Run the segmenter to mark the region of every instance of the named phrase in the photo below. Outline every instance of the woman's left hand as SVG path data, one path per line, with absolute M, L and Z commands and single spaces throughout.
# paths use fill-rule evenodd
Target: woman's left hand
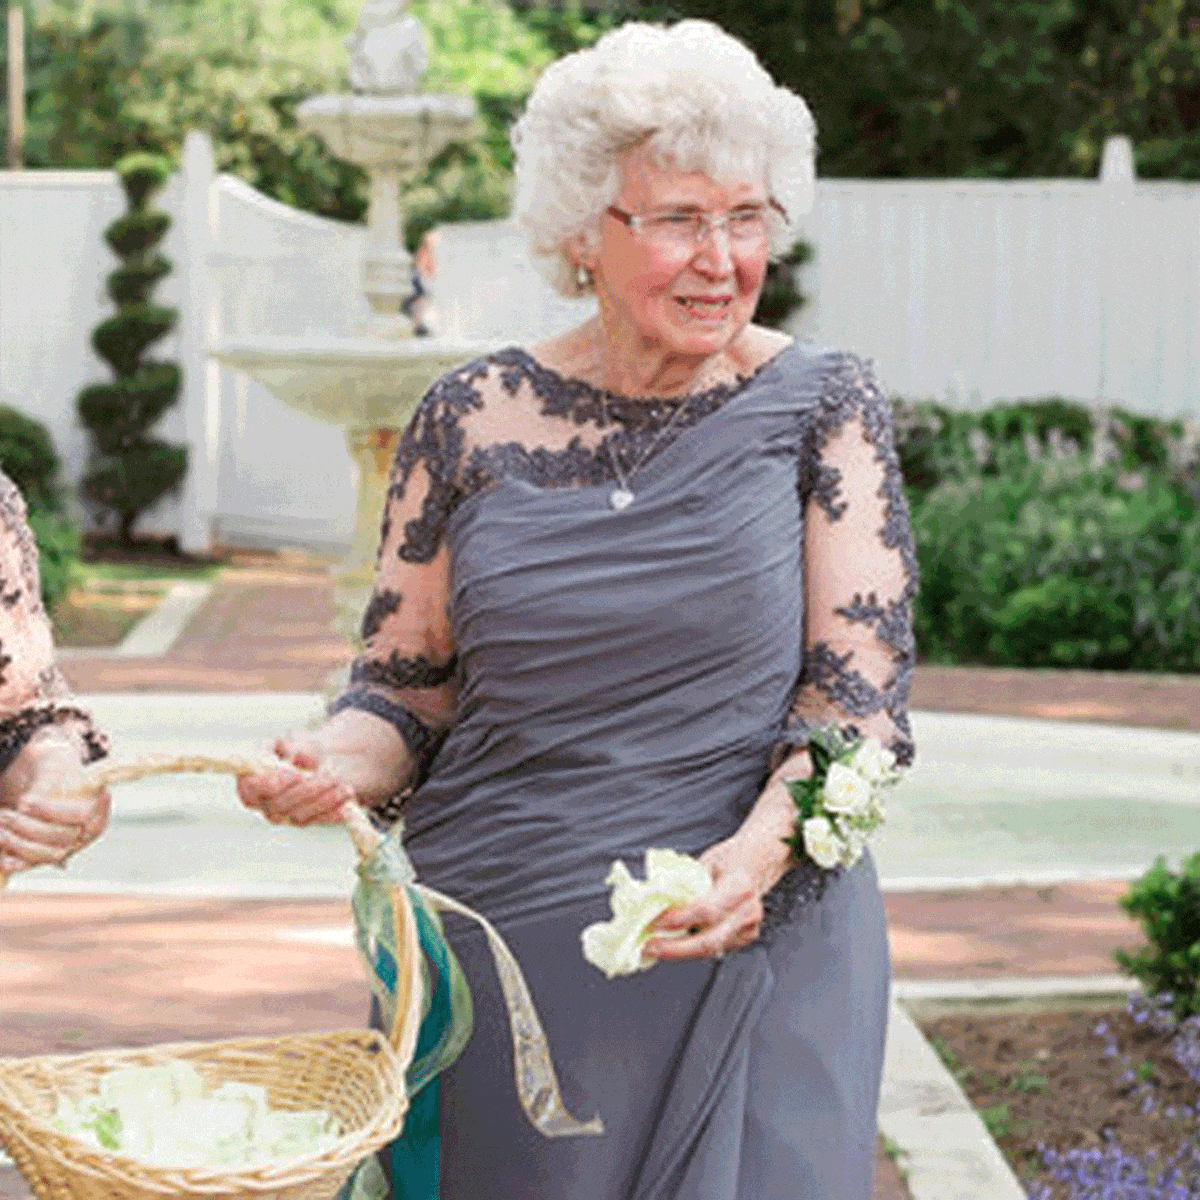
M 724 953 L 744 948 L 758 937 L 763 916 L 762 896 L 781 876 L 787 865 L 786 847 L 782 854 L 772 847 L 765 851 L 746 837 L 736 835 L 703 851 L 699 858 L 709 869 L 714 885 L 713 890 L 701 900 L 671 909 L 661 915 L 652 927 L 655 931 L 674 936 L 652 937 L 642 948 L 646 956 L 665 960 L 721 957 Z
M 108 824 L 111 802 L 107 789 L 97 789 L 78 796 L 63 795 L 77 788 L 83 776 L 78 749 L 69 738 L 52 735 L 33 738 L 0 777 L 0 874 L 9 875 L 34 866 L 55 863 L 63 866 L 69 857 L 99 837 Z

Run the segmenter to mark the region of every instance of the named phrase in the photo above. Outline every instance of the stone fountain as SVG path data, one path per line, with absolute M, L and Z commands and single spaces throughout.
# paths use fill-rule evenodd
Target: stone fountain
M 319 134 L 333 153 L 364 168 L 370 179 L 367 244 L 361 267 L 362 285 L 371 313 L 360 337 L 247 338 L 214 349 L 218 361 L 245 371 L 283 401 L 311 416 L 342 426 L 358 474 L 356 523 L 350 553 L 334 571 L 339 630 L 354 641 L 371 582 L 388 471 L 401 432 L 427 387 L 445 371 L 494 347 L 492 343 L 416 335 L 401 306 L 413 289 L 412 262 L 403 242 L 404 192 L 434 156 L 451 143 L 476 136 L 475 104 L 470 98 L 422 93 L 419 89 L 428 65 L 428 35 L 417 18 L 407 11 L 407 0 L 366 0 L 348 44 L 352 94 L 314 96 L 296 108 L 300 126 Z

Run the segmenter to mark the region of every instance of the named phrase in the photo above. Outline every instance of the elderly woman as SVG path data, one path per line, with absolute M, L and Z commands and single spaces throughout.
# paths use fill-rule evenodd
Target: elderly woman
M 56 793 L 70 791 L 79 782 L 81 766 L 106 754 L 106 742 L 88 714 L 74 702 L 54 662 L 50 626 L 41 602 L 37 553 L 21 495 L 10 479 L 0 471 L 0 884 L 15 872 L 48 862 L 64 865 L 69 857 L 99 836 L 109 820 L 109 795 L 101 790 L 79 798 L 63 798 Z
M 441 1200 L 775 1200 L 868 1200 L 889 978 L 883 907 L 870 857 L 818 883 L 815 864 L 788 859 L 796 811 L 785 784 L 808 773 L 807 732 L 830 723 L 877 735 L 907 762 L 913 550 L 886 404 L 868 368 L 850 354 L 805 348 L 751 322 L 770 255 L 788 249 L 813 190 L 813 124 L 802 99 L 775 85 L 744 46 L 707 23 L 686 21 L 665 29 L 630 23 L 547 69 L 515 131 L 518 215 L 551 282 L 566 295 L 595 294 L 596 317 L 540 345 L 503 350 L 447 374 L 426 395 L 398 450 L 384 521 L 377 581 L 349 685 L 314 738 L 276 745 L 293 764 L 322 768 L 308 779 L 282 768 L 244 781 L 243 798 L 277 820 L 331 820 L 350 786 L 385 823 L 404 816 L 406 846 L 423 880 L 489 915 L 521 958 L 549 1032 L 569 1108 L 582 1118 L 600 1113 L 606 1137 L 544 1140 L 525 1124 L 513 1093 L 502 1005 L 479 935 L 454 925 L 448 929 L 476 994 L 477 1031 L 441 1084 Z M 580 929 L 606 914 L 605 876 L 614 858 L 637 864 L 649 846 L 699 853 L 715 884 L 708 898 L 665 914 L 646 949 L 654 968 L 608 982 L 580 957 Z

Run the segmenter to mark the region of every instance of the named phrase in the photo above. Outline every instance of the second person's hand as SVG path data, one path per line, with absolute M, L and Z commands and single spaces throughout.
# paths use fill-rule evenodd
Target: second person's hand
M 65 865 L 69 857 L 97 839 L 108 825 L 112 800 L 106 788 L 96 788 L 75 794 L 84 777 L 77 745 L 53 729 L 32 739 L 0 778 L 0 875 L 6 876 L 37 865 L 50 864 Z

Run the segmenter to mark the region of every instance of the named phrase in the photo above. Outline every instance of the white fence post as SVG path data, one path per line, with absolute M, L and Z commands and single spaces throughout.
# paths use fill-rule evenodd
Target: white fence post
M 211 549 L 213 517 L 217 507 L 220 401 L 216 366 L 205 353 L 215 331 L 209 283 L 209 257 L 212 239 L 212 214 L 215 159 L 211 141 L 205 133 L 193 131 L 186 136 L 183 153 L 184 307 L 179 349 L 182 369 L 188 461 L 182 501 L 180 544 L 185 553 L 204 553 Z
M 1100 162 L 1098 203 L 1099 219 L 1096 223 L 1096 235 L 1100 240 L 1097 257 L 1101 267 L 1101 283 L 1099 301 L 1099 351 L 1097 369 L 1096 405 L 1103 405 L 1110 400 L 1129 401 L 1132 397 L 1111 395 L 1114 379 L 1124 378 L 1122 366 L 1125 359 L 1124 328 L 1120 318 L 1123 296 L 1128 292 L 1130 240 L 1128 236 L 1132 205 L 1128 204 L 1136 178 L 1132 140 L 1125 135 L 1113 135 L 1105 138 Z

